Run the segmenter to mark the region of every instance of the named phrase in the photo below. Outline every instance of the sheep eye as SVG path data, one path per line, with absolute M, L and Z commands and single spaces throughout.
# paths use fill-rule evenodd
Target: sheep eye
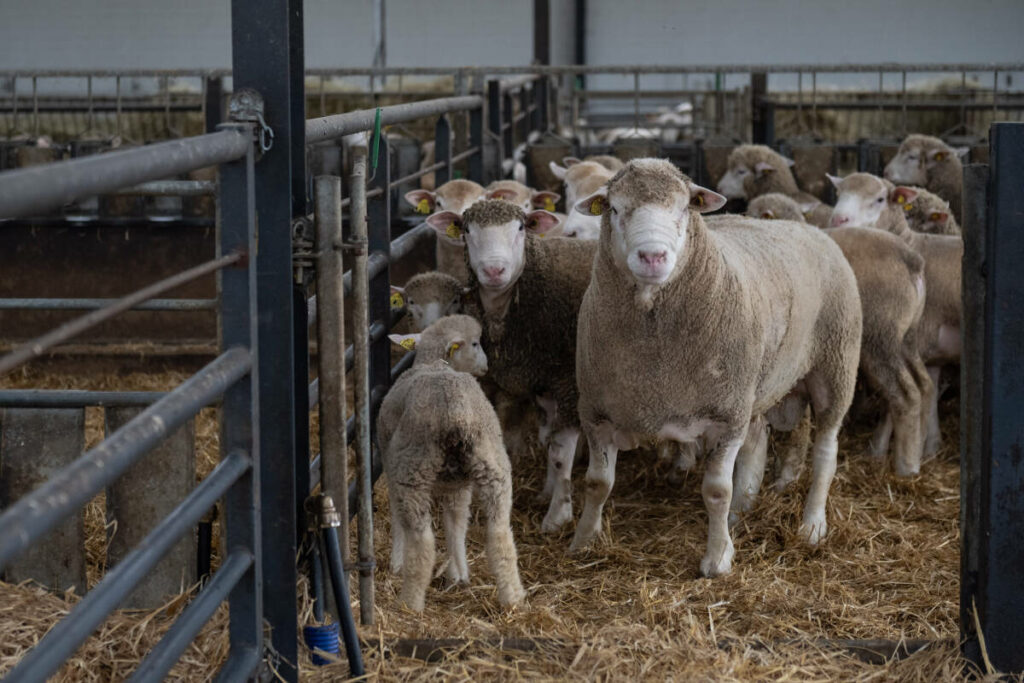
M 475 341 L 474 341 L 472 345 L 474 348 L 479 347 L 479 343 Z
M 407 302 L 408 305 L 410 306 L 415 305 L 415 302 L 411 299 L 410 298 Z
M 521 231 L 525 230 L 525 223 L 523 223 L 521 222 L 519 226 L 519 231 Z
M 611 214 L 616 215 L 619 213 L 615 207 L 610 207 L 610 210 Z
M 736 172 L 737 175 L 745 175 L 747 172 L 747 170 L 745 169 L 737 169 Z
M 884 200 L 884 198 L 882 197 L 878 197 L 876 201 L 878 203 L 882 203 Z

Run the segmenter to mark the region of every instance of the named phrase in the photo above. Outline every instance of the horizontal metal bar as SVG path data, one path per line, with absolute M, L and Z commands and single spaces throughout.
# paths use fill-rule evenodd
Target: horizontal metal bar
M 506 93 L 510 91 L 520 90 L 524 87 L 533 83 L 537 80 L 538 76 L 537 74 L 532 74 L 511 78 L 501 79 L 499 88 L 502 93 Z
M 41 486 L 8 507 L 0 516 L 0 573 L 6 564 L 105 488 L 156 445 L 205 406 L 219 397 L 232 385 L 250 371 L 252 360 L 248 349 L 235 347 L 225 352 L 160 400 L 152 405 L 94 448 L 88 451 Z
M 122 216 L 116 217 L 84 214 L 79 216 L 52 216 L 15 219 L 0 219 L 0 227 L 16 227 L 82 229 L 110 230 L 127 228 L 146 229 L 187 229 L 191 228 L 208 229 L 215 226 L 215 219 L 206 217 L 189 218 L 185 217 L 147 216 Z
M 0 310 L 92 310 L 101 309 L 119 300 L 113 299 L 15 298 L 2 298 L 0 302 Z M 134 306 L 130 310 L 140 311 L 182 311 L 215 310 L 218 303 L 217 299 L 152 299 Z
M 210 581 L 176 620 L 164 637 L 154 647 L 131 676 L 128 683 L 163 680 L 166 675 L 205 624 L 209 621 L 219 606 L 253 563 L 253 556 L 251 552 L 239 549 L 232 552 L 222 563 L 219 569 Z
M 89 406 L 145 406 L 150 405 L 166 396 L 168 392 L 122 391 L 48 390 L 26 389 L 24 390 L 0 390 L 0 407 L 74 408 Z
M 0 173 L 0 217 L 16 217 L 45 212 L 77 199 L 110 192 L 145 181 L 158 180 L 197 169 L 238 159 L 245 155 L 253 141 L 240 131 L 227 129 L 208 134 L 58 162 Z
M 0 359 L 0 377 L 24 362 L 40 356 L 49 349 L 78 335 L 152 298 L 214 272 L 241 259 L 242 255 L 236 252 L 207 262 L 157 282 L 113 302 L 103 308 L 74 319 L 47 333 L 18 347 Z
M 893 93 L 892 99 L 882 100 L 838 101 L 817 100 L 812 104 L 816 109 L 847 110 L 884 110 L 901 111 L 905 109 L 910 111 L 939 109 L 960 110 L 972 110 L 990 111 L 994 109 L 1011 110 L 1024 110 L 1024 96 L 1013 101 L 1001 96 L 995 102 L 944 100 L 939 101 L 903 100 L 898 93 Z M 807 100 L 800 102 L 767 99 L 763 101 L 778 110 L 809 109 L 813 102 Z
M 171 196 L 203 196 L 216 194 L 217 188 L 216 182 L 204 180 L 164 180 L 144 183 L 120 190 L 114 193 L 120 195 Z
M 78 647 L 132 591 L 145 576 L 175 544 L 251 466 L 251 461 L 246 454 L 235 451 L 222 460 L 210 474 L 120 562 L 106 573 L 103 579 L 74 606 L 66 618 L 57 623 L 8 675 L 7 681 L 14 683 L 26 681 L 44 680 L 55 672 Z
M 40 102 L 36 105 L 31 98 L 22 96 L 18 98 L 19 105 L 17 108 L 19 112 L 26 113 L 26 108 L 21 105 L 26 104 L 29 111 L 36 111 L 40 114 L 73 112 L 78 113 L 112 113 L 117 112 L 119 108 L 117 104 L 103 103 L 95 101 L 91 104 L 87 102 L 71 102 L 67 100 L 56 102 Z M 140 103 L 122 102 L 120 109 L 121 113 L 162 113 L 167 111 L 178 112 L 197 112 L 202 111 L 198 93 L 193 96 L 197 102 L 191 104 L 181 103 L 162 104 L 156 103 L 144 104 Z M 15 112 L 15 108 L 8 99 L 8 103 L 0 107 L 0 113 Z
M 408 122 L 420 118 L 436 116 L 452 112 L 473 110 L 483 106 L 483 98 L 475 95 L 434 99 L 396 105 L 381 108 L 381 125 L 389 125 Z M 365 109 L 342 114 L 306 120 L 306 145 L 342 137 L 346 135 L 373 129 L 377 109 Z
M 454 164 L 469 158 L 480 151 L 480 146 L 475 146 L 453 156 L 449 162 L 442 161 L 420 169 L 415 172 L 391 181 L 392 187 L 398 186 Z M 369 198 L 370 193 L 366 194 Z

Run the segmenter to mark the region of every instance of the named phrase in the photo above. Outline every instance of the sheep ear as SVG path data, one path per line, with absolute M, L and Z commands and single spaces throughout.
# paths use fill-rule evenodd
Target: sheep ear
M 560 222 L 557 216 L 546 210 L 535 210 L 527 215 L 525 224 L 528 231 L 537 234 L 542 235 L 548 232 L 557 226 Z
M 516 197 L 516 193 L 512 190 L 508 189 L 498 189 L 487 192 L 486 196 L 487 199 L 499 199 L 509 201 L 514 201 Z
M 761 212 L 760 219 L 775 219 L 774 211 L 767 209 Z
M 897 186 L 890 194 L 890 201 L 897 204 L 906 205 L 913 201 L 918 195 L 918 191 L 912 188 L 904 186 Z
M 766 162 L 760 161 L 755 164 L 754 170 L 756 174 L 760 175 L 764 175 L 775 172 L 776 169 L 770 164 Z
M 940 224 L 945 224 L 948 220 L 950 214 L 947 212 L 936 211 L 938 212 L 932 212 L 929 216 L 929 221 Z
M 572 156 L 563 157 L 563 163 L 566 168 L 576 164 L 581 163 L 582 160 L 576 157 Z
M 391 285 L 390 290 L 390 307 L 393 309 L 401 309 L 405 307 L 404 289 L 395 285 Z
M 574 206 L 574 210 L 589 216 L 596 216 L 604 214 L 610 206 L 607 196 L 607 187 L 602 187 L 598 191 L 579 201 Z
M 780 155 L 781 157 L 784 161 L 789 167 L 794 167 L 796 162 L 793 159 L 786 157 Z
M 461 216 L 450 211 L 441 211 L 433 214 L 427 217 L 426 222 L 429 225 L 439 234 L 455 240 L 461 240 L 463 232 Z
M 567 170 L 568 167 L 560 166 L 554 161 L 549 161 L 549 168 L 552 174 L 559 180 L 564 181 Z
M 826 176 L 833 186 L 838 190 L 842 182 L 843 178 L 841 177 L 826 173 Z
M 807 214 L 814 210 L 821 202 L 807 202 L 799 204 L 799 208 L 802 214 Z
M 436 194 L 426 190 L 418 189 L 407 192 L 404 196 L 407 202 L 416 208 L 417 212 L 425 215 L 433 212 L 436 206 Z
M 970 147 L 964 146 L 959 147 L 953 147 L 952 149 L 954 154 L 960 158 L 964 159 L 970 151 Z
M 389 334 L 388 337 L 393 343 L 407 350 L 414 351 L 419 342 L 421 336 L 419 333 L 402 335 L 400 334 Z
M 726 204 L 727 198 L 713 191 L 695 184 L 691 182 L 687 182 L 687 187 L 690 193 L 690 208 L 702 213 L 708 213 L 719 209 Z
M 461 339 L 457 339 L 448 343 L 446 348 L 446 352 L 445 357 L 449 359 L 453 357 L 454 353 L 460 348 L 465 345 L 465 341 Z
M 561 199 L 561 195 L 555 192 L 547 191 L 542 191 L 538 192 L 534 192 L 531 197 L 531 203 L 534 208 L 541 208 L 549 212 L 554 212 L 556 209 L 556 203 Z

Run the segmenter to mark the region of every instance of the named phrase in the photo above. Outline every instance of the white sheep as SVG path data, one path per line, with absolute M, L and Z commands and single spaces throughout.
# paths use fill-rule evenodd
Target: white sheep
M 813 473 L 799 534 L 814 546 L 828 533 L 824 506 L 835 470 L 839 428 L 853 396 L 861 336 L 861 308 L 854 275 L 837 245 L 821 232 L 803 224 L 736 217 L 708 229 L 700 213 L 720 208 L 727 199 L 694 183 L 666 160 L 633 160 L 603 190 L 580 201 L 584 207 L 602 206 L 602 231 L 591 279 L 580 307 L 576 354 L 580 420 L 591 448 L 584 507 L 570 548 L 588 548 L 600 531 L 603 506 L 612 488 L 618 450 L 634 448 L 643 438 L 691 442 L 703 436 L 711 447 L 701 490 L 709 516 L 708 546 L 699 568 L 708 577 L 729 573 L 734 550 L 727 525 L 736 476 L 737 499 L 747 505 L 760 485 L 764 470 L 763 421 L 797 424 L 808 400 L 813 407 L 817 429 L 813 458 Z
M 442 318 L 419 335 L 390 335 L 394 342 L 418 352 L 412 368 L 402 375 L 384 398 L 378 418 L 378 438 L 387 479 L 392 525 L 392 570 L 401 572 L 403 581 L 400 597 L 414 611 L 422 611 L 435 560 L 435 545 L 430 507 L 440 497 L 448 553 L 447 577 L 454 583 L 468 583 L 469 575 L 465 541 L 472 495 L 476 492 L 486 520 L 486 552 L 496 582 L 500 604 L 508 606 L 520 602 L 525 594 L 519 576 L 516 550 L 510 523 L 512 498 L 511 467 L 502 440 L 497 417 L 475 378 L 487 371 L 487 360 L 480 343 L 481 325 L 471 317 L 459 315 Z
M 611 179 L 615 173 L 599 163 L 592 161 L 576 162 L 564 168 L 551 160 L 549 167 L 555 177 L 563 181 L 565 189 L 566 207 L 570 209 L 562 232 L 564 236 L 587 240 L 596 240 L 599 235 L 601 219 L 599 215 L 571 210 L 580 198 L 594 193 Z
M 445 183 L 435 191 L 420 189 L 407 192 L 404 197 L 418 212 L 427 216 L 425 222 L 433 228 L 436 234 L 436 242 L 435 253 L 437 270 L 451 275 L 461 282 L 465 281 L 467 276 L 465 265 L 465 244 L 458 226 L 459 219 L 467 207 L 484 197 L 485 190 L 481 185 L 469 180 L 457 179 Z
M 917 134 L 907 136 L 901 144 L 896 154 L 884 168 L 884 178 L 897 185 L 922 186 L 948 202 L 955 219 L 961 218 L 963 174 L 961 158 L 970 150 L 966 147 L 951 147 L 936 137 Z

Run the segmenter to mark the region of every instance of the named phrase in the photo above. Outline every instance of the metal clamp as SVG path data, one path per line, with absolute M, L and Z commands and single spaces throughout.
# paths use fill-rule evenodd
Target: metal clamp
M 274 132 L 266 122 L 263 115 L 264 111 L 264 101 L 259 92 L 250 88 L 244 88 L 235 92 L 229 100 L 229 117 L 235 121 L 251 122 L 257 124 L 256 135 L 260 151 L 264 153 L 272 148 L 274 137 Z
M 316 256 L 313 223 L 306 216 L 293 219 L 291 227 L 292 231 L 292 260 L 296 284 L 305 284 L 310 281 L 315 270 L 315 260 Z
M 347 241 L 343 241 L 335 245 L 335 248 L 340 249 L 344 252 L 347 252 L 356 255 L 364 255 L 368 253 L 368 238 L 351 238 Z

